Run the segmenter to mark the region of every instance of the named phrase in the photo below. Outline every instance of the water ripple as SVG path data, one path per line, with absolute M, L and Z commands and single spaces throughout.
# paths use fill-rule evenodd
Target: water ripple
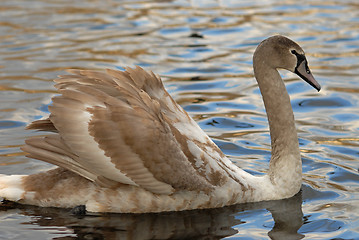
M 210 213 L 211 217 L 220 216 L 211 222 L 222 223 L 223 227 L 199 228 L 200 232 L 210 233 L 213 238 L 229 236 L 257 239 L 267 239 L 268 235 L 275 239 L 277 231 L 288 239 L 305 237 L 309 239 L 354 239 L 359 237 L 359 212 L 353 206 L 358 206 L 359 130 L 359 88 L 358 84 L 359 68 L 359 6 L 355 0 L 338 1 L 328 0 L 279 1 L 275 0 L 259 1 L 188 1 L 184 0 L 170 1 L 151 0 L 139 1 L 112 1 L 16 0 L 2 2 L 0 9 L 0 136 L 0 157 L 1 173 L 20 174 L 33 173 L 51 167 L 44 163 L 25 159 L 19 148 L 25 137 L 39 133 L 25 131 L 24 126 L 34 120 L 47 116 L 51 97 L 56 94 L 51 80 L 68 68 L 98 69 L 140 65 L 161 75 L 169 92 L 189 113 L 237 165 L 252 173 L 262 174 L 267 170 L 270 157 L 270 137 L 262 101 L 253 76 L 252 55 L 256 45 L 266 37 L 278 33 L 286 35 L 299 42 L 305 50 L 312 71 L 323 87 L 319 94 L 292 74 L 281 72 L 291 97 L 296 120 L 303 162 L 304 184 L 302 193 L 303 203 L 298 204 L 303 212 L 298 213 L 295 207 L 289 209 L 291 219 L 299 218 L 295 226 L 286 226 L 282 216 L 270 206 L 243 207 L 232 212 Z M 98 227 L 99 221 L 93 226 L 65 214 L 61 221 L 71 223 L 63 225 L 60 221 L 50 221 L 51 231 L 44 221 L 28 220 L 27 210 L 12 212 L 8 208 L 3 216 L 20 220 L 11 224 L 4 220 L 0 229 L 7 236 L 18 232 L 18 238 L 49 238 L 77 235 L 70 226 L 74 221 L 95 236 L 108 237 L 108 231 Z M 113 231 L 124 236 L 130 232 L 119 230 L 118 216 L 105 218 Z M 122 223 L 129 223 L 128 229 L 139 229 L 137 225 L 130 224 L 133 219 L 121 217 Z M 177 231 L 166 232 L 160 223 L 157 227 L 170 235 Z M 47 217 L 46 213 L 40 212 L 35 218 Z M 149 216 L 147 224 L 158 222 Z M 241 219 L 241 224 L 233 221 L 234 216 Z M 36 229 L 27 229 L 28 224 L 36 225 Z M 288 201 L 280 202 L 281 206 L 290 205 Z M 197 213 L 200 219 L 209 217 Z M 284 231 L 277 230 L 279 225 L 283 227 Z M 145 234 L 145 227 L 138 232 Z M 57 219 L 58 211 L 52 217 Z M 221 229 L 220 233 L 212 229 Z

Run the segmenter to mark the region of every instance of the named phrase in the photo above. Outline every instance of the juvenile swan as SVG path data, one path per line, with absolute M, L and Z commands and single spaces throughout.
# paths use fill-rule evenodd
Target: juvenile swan
M 60 95 L 53 98 L 53 105 L 48 107 L 51 113 L 48 119 L 35 121 L 27 128 L 50 132 L 45 136 L 38 136 L 27 139 L 26 144 L 22 149 L 30 157 L 57 165 L 58 168 L 32 175 L 0 175 L 0 196 L 8 200 L 45 207 L 72 208 L 83 204 L 87 211 L 96 212 L 144 213 L 149 212 L 176 211 L 220 207 L 239 203 L 288 198 L 296 194 L 301 189 L 302 175 L 301 160 L 293 113 L 286 89 L 277 69 L 282 68 L 293 72 L 319 91 L 321 87 L 311 75 L 304 52 L 298 44 L 283 36 L 274 36 L 264 40 L 257 48 L 253 56 L 254 74 L 260 88 L 267 113 L 270 129 L 272 152 L 268 174 L 264 176 L 254 176 L 242 170 L 232 163 L 184 110 L 171 97 L 165 89 L 159 77 L 138 67 L 124 71 L 108 70 L 104 72 L 81 70 L 69 70 L 70 75 L 64 75 L 55 80 Z

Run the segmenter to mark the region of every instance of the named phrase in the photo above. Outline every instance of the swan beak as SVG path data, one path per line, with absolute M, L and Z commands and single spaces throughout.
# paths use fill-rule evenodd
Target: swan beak
M 306 60 L 303 60 L 295 69 L 295 73 L 305 81 L 313 87 L 319 92 L 321 88 L 320 84 L 317 82 L 311 73 L 310 69 L 309 68 Z

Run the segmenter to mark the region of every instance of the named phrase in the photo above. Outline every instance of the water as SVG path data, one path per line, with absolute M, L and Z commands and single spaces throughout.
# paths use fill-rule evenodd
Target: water
M 207 211 L 142 215 L 96 214 L 77 219 L 64 209 L 48 209 L 4 203 L 0 208 L 0 239 L 166 239 L 170 238 L 217 239 L 225 237 L 235 239 L 359 239 L 359 123 L 359 4 L 355 1 L 322 0 L 284 1 L 269 0 L 263 1 L 115 1 L 81 0 L 77 1 L 53 0 L 13 0 L 0 3 L 0 174 L 30 174 L 49 169 L 51 165 L 26 158 L 19 148 L 27 137 L 37 133 L 23 130 L 25 125 L 48 114 L 47 107 L 55 93 L 51 79 L 68 68 L 98 69 L 140 65 L 161 75 L 168 90 L 237 165 L 253 174 L 263 174 L 267 169 L 270 156 L 269 133 L 262 101 L 252 71 L 252 54 L 257 44 L 266 37 L 278 33 L 286 35 L 295 40 L 305 49 L 311 69 L 323 88 L 319 94 L 293 74 L 282 71 L 295 113 L 303 162 L 303 188 L 301 193 L 289 200 L 247 204 Z

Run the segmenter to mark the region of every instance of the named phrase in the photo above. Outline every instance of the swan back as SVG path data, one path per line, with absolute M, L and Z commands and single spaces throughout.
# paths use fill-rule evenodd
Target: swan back
M 170 194 L 179 190 L 192 190 L 210 192 L 214 187 L 223 185 L 229 179 L 240 181 L 236 175 L 237 169 L 185 111 L 173 100 L 164 88 L 161 79 L 152 73 L 138 67 L 134 69 L 128 68 L 124 72 L 112 70 L 101 72 L 82 70 L 70 70 L 70 75 L 65 75 L 56 80 L 56 87 L 61 95 L 53 98 L 53 104 L 49 108 L 51 113 L 49 119 L 36 122 L 29 126 L 29 129 L 50 130 L 55 133 L 42 137 L 37 137 L 26 140 L 27 145 L 23 149 L 31 157 L 52 163 L 74 172 L 105 187 L 115 187 L 119 184 L 126 184 L 140 187 L 154 193 L 163 194 Z

